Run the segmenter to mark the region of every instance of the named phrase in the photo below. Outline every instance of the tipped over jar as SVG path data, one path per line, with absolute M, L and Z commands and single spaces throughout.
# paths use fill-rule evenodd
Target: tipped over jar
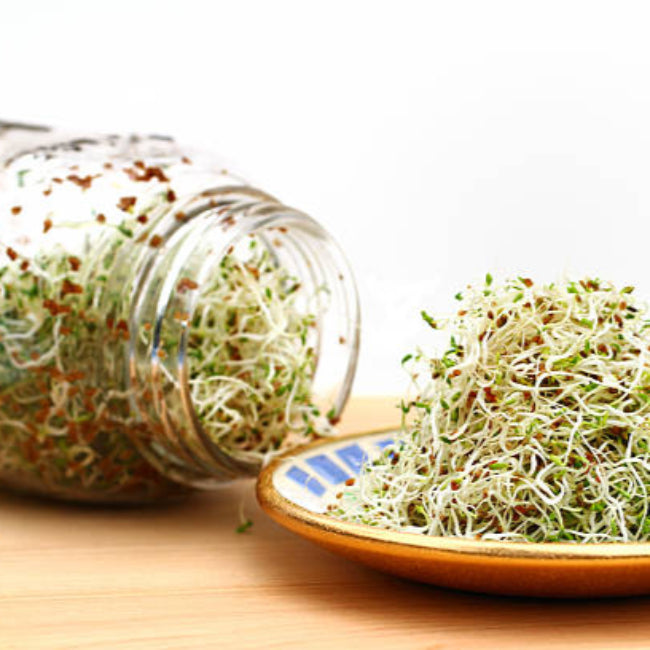
M 316 221 L 235 177 L 211 154 L 183 149 L 168 138 L 136 136 L 71 136 L 45 128 L 0 123 L 0 485 L 22 491 L 75 500 L 113 502 L 145 502 L 181 494 L 193 487 L 209 488 L 232 478 L 254 475 L 266 459 L 293 446 L 330 433 L 349 395 L 357 360 L 359 336 L 359 305 L 352 273 L 339 247 Z

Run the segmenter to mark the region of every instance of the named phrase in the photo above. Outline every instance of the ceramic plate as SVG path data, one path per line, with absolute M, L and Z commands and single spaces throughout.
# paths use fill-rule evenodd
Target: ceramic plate
M 363 463 L 379 454 L 392 441 L 392 431 L 382 431 L 326 440 L 293 451 L 276 460 L 264 469 L 258 480 L 258 498 L 264 510 L 279 523 L 294 532 L 334 552 L 377 569 L 411 579 L 451 588 L 488 593 L 549 597 L 596 597 L 650 594 L 650 543 L 589 544 L 492 542 L 449 537 L 431 537 L 391 531 L 363 525 L 343 522 L 325 514 L 326 506 L 334 501 L 346 480 L 357 475 Z

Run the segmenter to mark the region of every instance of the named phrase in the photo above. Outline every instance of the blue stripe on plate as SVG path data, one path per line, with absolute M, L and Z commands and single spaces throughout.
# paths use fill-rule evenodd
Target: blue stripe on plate
M 311 467 L 323 478 L 331 484 L 334 485 L 345 482 L 350 476 L 330 458 L 324 454 L 320 454 L 306 459 L 307 464 Z
M 286 476 L 301 486 L 306 488 L 311 492 L 317 496 L 320 497 L 325 494 L 326 490 L 320 482 L 315 478 L 309 475 L 308 473 L 296 466 L 293 466 L 286 472 Z
M 337 455 L 355 474 L 359 474 L 362 466 L 366 461 L 368 457 L 365 451 L 357 444 L 353 444 L 336 450 Z
M 386 440 L 378 441 L 376 444 L 379 448 L 384 449 L 388 446 L 394 443 L 392 442 L 395 442 L 391 439 L 384 439 Z

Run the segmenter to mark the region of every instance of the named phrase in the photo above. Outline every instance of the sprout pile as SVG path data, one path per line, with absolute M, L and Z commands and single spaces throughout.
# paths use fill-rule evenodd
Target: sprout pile
M 329 508 L 329 513 L 344 520 L 413 533 L 506 541 L 554 542 L 563 541 L 579 543 L 645 541 L 650 540 L 650 322 L 646 317 L 646 307 L 635 300 L 632 287 L 619 288 L 594 278 L 539 286 L 526 277 L 496 285 L 489 274 L 484 283 L 456 296 L 460 308 L 453 317 L 438 320 L 422 311 L 423 320 L 446 337 L 446 350 L 432 357 L 421 351 L 402 360 L 412 375 L 414 398 L 402 403 L 403 426 L 393 445 L 380 458 L 366 466 L 357 480 Z

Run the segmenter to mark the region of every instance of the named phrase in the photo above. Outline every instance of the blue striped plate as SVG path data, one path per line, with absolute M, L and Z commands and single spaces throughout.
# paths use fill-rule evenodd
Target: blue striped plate
M 348 439 L 329 439 L 326 443 L 283 457 L 283 462 L 273 474 L 273 484 L 278 493 L 286 499 L 312 512 L 321 513 L 325 512 L 326 506 L 334 501 L 337 494 L 348 479 L 355 477 L 359 474 L 362 466 L 367 460 L 376 458 L 392 442 L 396 431 L 392 430 L 367 435 L 362 438 Z

